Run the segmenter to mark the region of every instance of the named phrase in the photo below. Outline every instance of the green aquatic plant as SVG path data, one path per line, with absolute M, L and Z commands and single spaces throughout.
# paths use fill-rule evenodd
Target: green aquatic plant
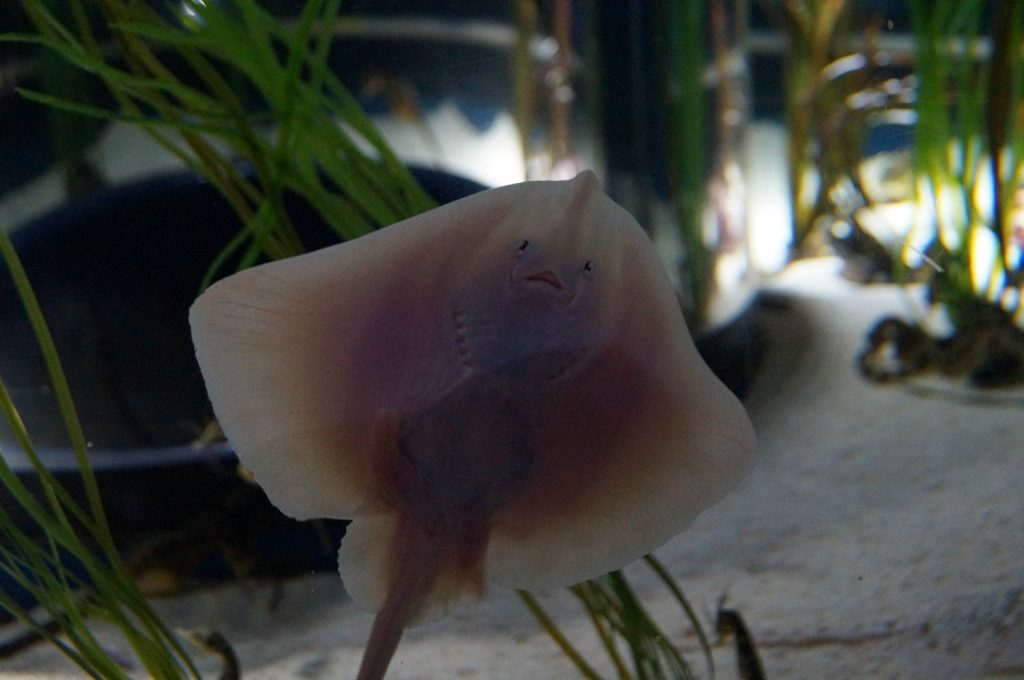
M 853 275 L 926 285 L 928 307 L 949 319 L 950 334 L 937 338 L 922 322 L 904 330 L 899 320 L 885 319 L 871 332 L 861 359 L 863 374 L 873 380 L 886 380 L 931 371 L 954 378 L 967 377 L 976 385 L 1002 385 L 1024 382 L 1024 343 L 1020 342 L 1024 286 L 1024 124 L 1020 113 L 1024 100 L 1024 4 L 1020 0 L 992 3 L 981 0 L 909 1 L 911 32 L 906 43 L 887 30 L 884 16 L 859 13 L 846 0 L 788 0 L 775 4 L 788 33 L 786 98 L 790 140 L 795 252 L 809 255 L 828 242 L 847 258 Z M 908 122 L 908 149 L 888 150 L 865 159 L 869 130 L 876 124 Z M 885 358 L 894 351 L 900 357 L 888 367 Z
M 636 595 L 622 571 L 616 570 L 601 577 L 572 586 L 570 590 L 583 607 L 620 680 L 644 680 L 648 678 L 668 678 L 686 680 L 697 677 L 677 646 L 650 616 Z M 694 609 L 663 565 L 651 554 L 642 559 L 669 591 L 691 625 L 697 638 L 706 663 L 707 677 L 712 680 L 716 677 L 710 642 Z M 552 639 L 585 679 L 598 680 L 601 676 L 561 632 L 536 598 L 527 591 L 518 591 L 519 596 Z M 629 651 L 629 662 L 623 656 L 621 646 Z
M 260 256 L 285 257 L 305 251 L 284 202 L 290 193 L 306 201 L 341 238 L 352 238 L 433 207 L 434 203 L 390 149 L 348 90 L 327 66 L 332 34 L 317 27 L 333 25 L 341 0 L 310 0 L 292 25 L 282 22 L 251 0 L 229 3 L 187 0 L 176 19 L 168 19 L 146 3 L 121 0 L 69 0 L 73 22 L 65 23 L 41 0 L 19 0 L 38 32 L 3 36 L 3 40 L 34 43 L 101 81 L 115 104 L 108 109 L 50 92 L 19 90 L 26 98 L 72 113 L 137 124 L 169 152 L 220 190 L 245 226 L 211 266 L 207 282 L 234 256 L 237 269 L 252 265 Z M 102 43 L 98 37 L 101 29 L 112 38 Z M 91 17 L 102 16 L 101 27 Z
M 708 150 L 706 146 L 708 96 L 703 79 L 707 2 L 669 2 L 661 4 L 669 37 L 659 47 L 667 51 L 668 73 L 665 98 L 671 112 L 666 143 L 671 147 L 667 155 L 674 207 L 678 220 L 680 236 L 686 255 L 678 270 L 684 287 L 683 305 L 688 319 L 701 324 L 700 315 L 706 311 L 708 298 L 711 293 L 708 287 L 712 253 L 704 242 L 703 217 L 706 202 Z M 715 73 L 722 96 L 734 89 L 729 81 L 728 53 L 716 55 L 717 61 L 726 61 L 726 67 L 715 62 Z M 717 44 L 722 41 L 720 27 L 715 33 L 717 51 L 724 51 Z
M 843 114 L 846 104 L 844 95 L 856 89 L 861 79 L 858 72 L 844 71 L 840 77 L 833 76 L 827 67 L 843 56 L 849 47 L 849 25 L 850 3 L 846 0 L 784 0 L 771 5 L 787 37 L 787 49 L 785 57 L 785 108 L 789 145 L 789 181 L 793 219 L 792 249 L 796 252 L 814 251 L 819 231 L 816 227 L 820 216 L 827 212 L 827 191 L 838 174 L 847 170 L 846 158 L 835 158 L 836 154 L 844 154 L 861 143 L 857 126 L 830 127 L 830 123 Z
M 910 235 L 891 257 L 900 281 L 924 280 L 928 306 L 946 316 L 951 330 L 937 338 L 932 327 L 885 317 L 872 329 L 859 360 L 863 375 L 879 382 L 932 372 L 987 388 L 1024 383 L 1024 330 L 1021 316 L 1024 294 L 1024 124 L 1020 114 L 1024 101 L 1024 2 L 1013 0 L 993 5 L 982 0 L 930 2 L 915 0 L 910 4 L 914 40 L 916 125 L 910 167 L 914 216 Z
M 342 239 L 350 239 L 433 207 L 434 201 L 422 191 L 327 64 L 332 36 L 327 30 L 339 12 L 340 0 L 310 0 L 293 22 L 281 22 L 251 0 L 224 3 L 188 0 L 180 6 L 188 10 L 170 18 L 144 3 L 125 0 L 68 0 L 68 21 L 43 0 L 19 0 L 37 30 L 34 34 L 3 35 L 3 39 L 32 43 L 101 83 L 111 97 L 109 109 L 52 92 L 21 90 L 25 97 L 69 113 L 137 125 L 189 168 L 202 175 L 228 199 L 243 224 L 239 234 L 210 265 L 207 283 L 229 267 L 243 269 L 263 257 L 284 258 L 304 251 L 288 212 L 285 196 L 296 195 L 315 208 Z M 29 439 L 5 390 L 0 397 L 7 417 L 39 475 L 49 505 L 37 503 L 6 466 L 0 472 L 4 485 L 22 502 L 48 538 L 44 546 L 35 546 L 9 517 L 1 521 L 14 549 L 2 551 L 5 569 L 42 602 L 46 615 L 64 631 L 70 643 L 52 633 L 54 627 L 20 608 L 7 593 L 0 602 L 96 677 L 117 677 L 123 672 L 90 632 L 90 618 L 106 618 L 118 624 L 153 677 L 191 677 L 197 672 L 180 642 L 148 607 L 129 581 L 106 523 L 81 433 L 66 386 L 57 390 L 89 494 L 89 508 L 78 508 L 31 452 Z M 620 573 L 574 587 L 622 677 L 628 677 L 615 638 L 625 643 L 635 663 L 635 677 L 692 677 L 684 659 L 658 631 Z M 698 619 L 664 569 L 648 558 L 693 623 L 710 663 L 709 648 Z M 7 242 L 4 253 L 11 271 L 27 287 Z M 68 556 L 85 567 L 85 577 L 63 568 Z M 555 639 L 560 635 L 537 608 L 529 607 Z M 45 355 L 59 368 L 57 357 L 41 335 Z
M 927 276 L 931 303 L 943 306 L 955 328 L 962 329 L 976 322 L 983 308 L 998 309 L 1011 319 L 1020 308 L 1024 285 L 1024 238 L 1013 217 L 1023 209 L 1013 203 L 1024 187 L 1024 124 L 1019 111 L 1024 102 L 1024 53 L 1021 40 L 1024 35 L 1024 3 L 1014 0 L 1002 3 L 987 16 L 988 3 L 981 0 L 931 2 L 911 1 L 918 85 L 915 109 L 917 117 L 913 154 L 914 192 L 918 208 L 916 228 L 929 243 L 926 251 L 938 265 Z M 922 265 L 910 250 L 903 251 L 901 260 Z
M 0 378 L 0 410 L 25 459 L 29 461 L 44 493 L 40 500 L 6 462 L 10 451 L 0 451 L 0 480 L 15 504 L 46 537 L 41 542 L 13 518 L 13 508 L 0 506 L 0 572 L 39 603 L 45 618 L 23 606 L 11 591 L 0 590 L 0 605 L 42 638 L 52 643 L 89 675 L 98 678 L 128 678 L 128 674 L 91 632 L 89 619 L 104 618 L 118 628 L 148 673 L 157 678 L 199 678 L 199 673 L 183 645 L 139 593 L 122 562 L 109 529 L 87 450 L 87 445 L 57 352 L 37 301 L 7 233 L 0 228 L 0 256 L 14 282 L 41 351 L 78 466 L 88 502 L 83 508 L 47 469 L 39 457 L 4 382 Z
M 845 0 L 788 0 L 765 4 L 786 36 L 784 98 L 788 140 L 790 202 L 792 207 L 791 253 L 796 257 L 815 256 L 840 242 L 840 249 L 864 258 L 876 270 L 864 273 L 886 275 L 891 267 L 887 251 L 857 217 L 856 209 L 873 200 L 861 174 L 865 147 L 872 127 L 906 113 L 910 88 L 908 81 L 894 76 L 894 71 L 904 68 L 910 59 L 886 43 L 889 32 L 884 14 Z

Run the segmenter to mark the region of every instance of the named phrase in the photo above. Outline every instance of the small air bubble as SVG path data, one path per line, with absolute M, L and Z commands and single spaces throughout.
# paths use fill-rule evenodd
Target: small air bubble
M 849 238 L 853 235 L 853 230 L 850 224 L 844 220 L 836 220 L 831 227 L 831 233 L 833 237 L 839 240 L 844 240 Z

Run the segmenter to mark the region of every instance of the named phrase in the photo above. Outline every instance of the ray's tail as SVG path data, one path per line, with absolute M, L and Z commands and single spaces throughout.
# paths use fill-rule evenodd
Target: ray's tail
M 387 591 L 383 604 L 376 615 L 356 680 L 380 680 L 385 674 L 406 627 L 417 617 L 436 581 L 441 570 L 444 558 L 444 552 L 437 537 L 431 536 L 421 524 L 404 515 L 397 520 L 387 564 L 389 580 Z

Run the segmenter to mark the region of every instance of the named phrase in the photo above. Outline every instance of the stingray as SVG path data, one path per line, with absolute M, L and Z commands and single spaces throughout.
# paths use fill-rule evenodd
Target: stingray
M 481 596 L 487 582 L 515 588 L 545 589 L 577 583 L 623 566 L 671 538 L 728 491 L 754 454 L 754 434 L 743 408 L 700 359 L 685 325 L 676 297 L 649 238 L 632 217 L 602 192 L 593 173 L 586 172 L 567 182 L 528 182 L 481 192 L 340 245 L 245 270 L 215 283 L 195 302 L 190 315 L 197 356 L 216 415 L 230 442 L 275 505 L 293 518 L 352 518 L 339 552 L 339 572 L 353 601 L 376 615 L 358 678 L 382 678 L 406 626 L 442 616 L 463 594 Z

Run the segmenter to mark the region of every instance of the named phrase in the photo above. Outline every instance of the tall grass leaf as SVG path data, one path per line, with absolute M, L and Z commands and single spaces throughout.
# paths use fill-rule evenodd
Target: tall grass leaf
M 663 583 L 683 610 L 693 629 L 698 638 L 699 643 L 707 665 L 709 680 L 715 680 L 715 667 L 710 643 L 700 619 L 690 602 L 671 575 L 653 554 L 644 555 L 644 561 Z
M 288 46 L 287 53 L 287 59 L 284 69 L 286 76 L 285 81 L 290 89 L 299 79 L 302 67 L 313 55 L 310 50 L 312 36 L 314 28 L 319 20 L 321 27 L 321 31 L 329 34 L 333 25 L 327 16 L 320 16 L 325 4 L 324 0 L 308 0 L 303 7 L 296 26 L 291 32 L 291 36 L 285 38 Z
M 567 658 L 574 664 L 581 675 L 588 680 L 601 680 L 600 676 L 586 661 L 582 655 L 571 644 L 533 595 L 523 590 L 518 590 L 517 593 L 530 612 Z
M 230 142 L 238 138 L 233 128 L 228 126 L 207 124 L 189 120 L 169 120 L 165 118 L 133 115 L 81 103 L 41 92 L 19 87 L 15 90 L 25 98 L 31 101 L 61 110 L 111 121 L 144 126 L 154 126 L 180 131 L 212 135 Z
M 334 35 L 332 28 L 336 23 L 340 10 L 341 0 L 328 0 L 320 20 L 320 30 L 313 50 L 310 62 L 312 70 L 311 85 L 314 92 L 323 93 L 324 75 L 328 69 L 328 59 L 330 47 L 333 41 Z
M 178 665 L 171 650 L 181 650 L 163 625 L 154 617 L 129 580 L 113 541 L 72 398 L 52 337 L 21 263 L 6 231 L 0 229 L 0 252 L 20 298 L 42 354 L 67 432 L 74 449 L 89 508 L 88 514 L 77 505 L 36 456 L 23 423 L 4 383 L 0 379 L 0 408 L 26 455 L 32 462 L 50 500 L 50 512 L 40 505 L 4 460 L 0 459 L 0 481 L 43 531 L 51 548 L 49 563 L 24 540 L 18 540 L 22 556 L 31 561 L 34 572 L 44 583 L 39 599 L 55 613 L 70 616 L 68 635 L 77 636 L 83 658 L 89 659 L 96 650 L 89 650 L 94 644 L 83 617 L 74 605 L 69 584 L 78 577 L 70 578 L 62 569 L 60 550 L 66 550 L 86 570 L 107 613 L 111 615 L 136 650 L 145 653 L 152 648 L 121 608 L 126 603 L 136 611 L 138 617 L 160 643 L 162 654 L 172 660 L 156 662 L 161 667 L 167 664 Z M 71 513 L 104 553 L 101 560 L 78 535 L 64 511 Z M 184 666 L 194 671 L 191 661 L 184 655 Z M 107 656 L 100 650 L 100 660 Z M 181 677 L 177 674 L 165 677 Z
M 41 2 L 34 2 L 27 0 L 21 0 L 21 5 L 37 27 L 47 35 L 55 35 L 62 41 L 77 48 L 82 49 L 78 38 Z
M 260 23 L 256 18 L 263 10 L 253 2 L 231 3 L 229 7 L 221 3 L 202 3 L 196 10 L 199 20 L 195 33 L 201 37 L 203 49 L 244 73 L 249 81 L 258 88 L 268 102 L 282 102 L 285 95 L 281 65 L 271 32 L 267 28 L 259 29 Z

